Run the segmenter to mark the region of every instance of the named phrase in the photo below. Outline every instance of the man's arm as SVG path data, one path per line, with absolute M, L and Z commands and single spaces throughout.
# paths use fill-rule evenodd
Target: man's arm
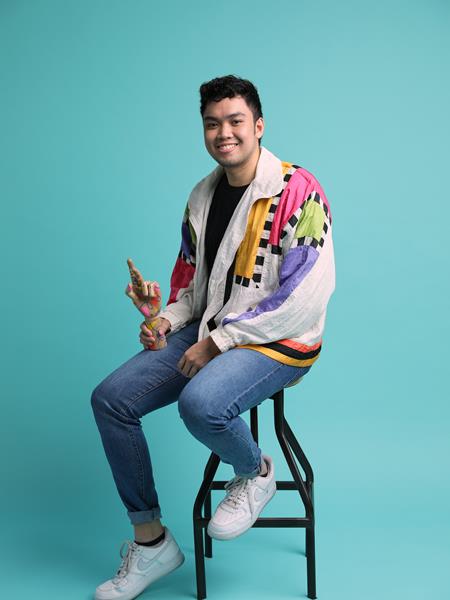
M 161 318 L 167 319 L 171 325 L 170 333 L 175 333 L 191 321 L 193 316 L 194 275 L 196 266 L 196 251 L 197 241 L 195 232 L 189 220 L 189 205 L 187 204 L 185 210 L 182 223 L 182 232 L 181 247 L 171 276 L 170 285 L 170 296 L 166 307 L 157 315 Z
M 232 313 L 224 317 L 218 327 L 209 334 L 222 353 L 237 345 L 250 344 L 263 344 L 293 337 L 299 337 L 318 323 L 324 317 L 328 301 L 335 287 L 335 275 L 333 246 L 331 234 L 331 216 L 323 192 L 320 188 L 323 199 L 317 190 L 312 191 L 291 217 L 283 230 L 284 234 L 292 237 L 289 247 L 284 255 L 280 270 L 278 288 L 265 298 L 252 310 L 240 314 Z M 290 223 L 297 221 L 294 232 Z

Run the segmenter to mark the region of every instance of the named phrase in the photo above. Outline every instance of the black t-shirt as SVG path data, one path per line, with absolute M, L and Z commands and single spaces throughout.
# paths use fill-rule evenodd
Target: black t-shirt
M 217 184 L 213 197 L 207 220 L 205 236 L 205 256 L 208 273 L 208 277 L 211 272 L 216 256 L 218 248 L 221 242 L 226 229 L 241 198 L 249 184 L 237 187 L 229 185 L 225 172 Z

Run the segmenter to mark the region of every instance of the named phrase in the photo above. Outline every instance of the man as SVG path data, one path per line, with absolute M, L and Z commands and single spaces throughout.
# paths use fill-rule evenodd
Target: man
M 319 356 L 328 300 L 334 289 L 334 261 L 329 204 L 319 183 L 307 170 L 280 160 L 260 144 L 264 129 L 260 98 L 253 83 L 230 75 L 211 80 L 200 87 L 201 111 L 206 149 L 219 166 L 192 189 L 183 217 L 181 246 L 171 279 L 171 294 L 167 305 L 160 315 L 159 336 L 167 336 L 167 346 L 156 351 L 156 338 L 143 323 L 139 337 L 144 349 L 105 379 L 93 392 L 92 406 L 116 485 L 135 531 L 116 576 L 96 589 L 97 600 L 135 598 L 147 585 L 183 564 L 184 556 L 168 528 L 162 524 L 148 447 L 140 425 L 141 416 L 178 400 L 179 413 L 189 431 L 235 470 L 235 476 L 227 483 L 226 492 L 208 526 L 209 536 L 226 541 L 246 532 L 276 491 L 274 464 L 257 446 L 245 421 L 239 415 L 306 374 Z

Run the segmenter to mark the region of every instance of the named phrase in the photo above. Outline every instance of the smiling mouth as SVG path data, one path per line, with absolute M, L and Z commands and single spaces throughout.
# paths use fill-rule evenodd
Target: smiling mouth
M 231 144 L 223 144 L 217 147 L 220 153 L 228 153 L 234 150 L 234 148 L 238 146 L 238 143 L 233 143 Z

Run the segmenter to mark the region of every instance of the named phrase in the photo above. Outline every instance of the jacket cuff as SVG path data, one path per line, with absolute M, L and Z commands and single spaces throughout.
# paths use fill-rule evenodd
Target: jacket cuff
M 225 332 L 223 327 L 219 326 L 219 327 L 213 330 L 209 335 L 222 353 L 230 349 L 236 345 L 232 338 L 229 334 Z
M 173 312 L 169 308 L 159 312 L 157 317 L 167 319 L 170 323 L 170 329 L 166 335 L 168 337 L 183 328 L 187 323 L 185 320 L 179 317 Z

